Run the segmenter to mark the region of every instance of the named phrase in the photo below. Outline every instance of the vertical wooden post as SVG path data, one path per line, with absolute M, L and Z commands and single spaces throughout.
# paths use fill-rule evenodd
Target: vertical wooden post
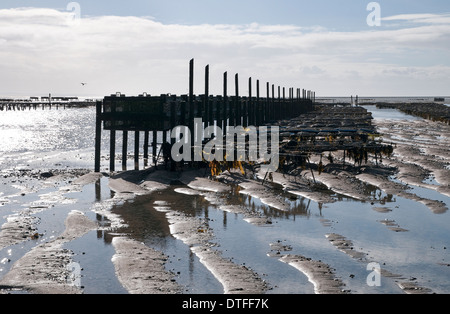
M 135 139 L 134 152 L 134 156 L 135 170 L 139 170 L 139 150 L 140 134 L 139 130 L 136 130 L 135 133 Z
M 266 87 L 266 93 L 267 93 L 266 97 L 265 106 L 265 117 L 264 124 L 267 124 L 270 119 L 270 84 L 271 83 L 267 82 Z
M 95 172 L 100 172 L 100 168 L 101 148 L 101 140 L 102 122 L 101 118 L 102 110 L 102 103 L 101 101 L 97 101 L 96 106 L 96 123 L 95 144 Z
M 195 142 L 195 135 L 194 128 L 195 130 L 194 119 L 195 119 L 194 114 L 195 114 L 194 109 L 194 59 L 191 59 L 190 63 L 189 72 L 189 96 L 188 100 L 189 110 L 189 128 L 191 131 L 191 140 L 192 146 Z M 192 149 L 191 158 L 191 160 L 194 160 L 194 153 Z M 201 114 L 200 109 L 198 113 L 199 115 Z M 164 144 L 164 139 L 163 142 Z
M 149 148 L 149 131 L 145 131 L 144 140 L 144 166 L 148 166 Z
M 275 120 L 275 86 L 276 85 L 272 84 L 272 91 L 271 106 L 270 104 L 271 108 L 271 119 L 272 121 Z
M 215 115 L 213 119 L 216 121 L 216 125 L 221 128 L 223 129 L 222 125 L 221 112 L 222 114 L 223 99 L 221 96 L 217 96 L 219 97 L 216 97 L 214 103 L 215 111 Z
M 204 107 L 206 120 L 205 121 L 205 126 L 211 125 L 211 123 L 212 123 L 210 119 L 211 117 L 211 110 L 209 100 L 209 66 L 208 64 L 205 68 L 205 90 Z
M 122 154 L 122 169 L 123 171 L 127 170 L 127 157 L 128 139 L 128 132 L 129 131 L 125 130 L 123 132 L 123 137 Z
M 192 59 L 190 60 L 189 77 L 189 105 L 192 110 L 193 106 L 194 89 L 194 59 Z M 191 114 L 190 118 L 194 118 L 192 113 L 192 116 Z
M 275 111 L 276 113 L 276 117 L 278 121 L 279 119 L 280 121 L 282 112 L 281 99 L 281 88 L 282 87 L 278 86 L 278 103 L 277 107 Z
M 260 82 L 261 81 L 257 80 L 256 85 L 256 110 L 255 108 L 256 115 L 256 125 L 258 128 L 261 124 L 262 116 L 262 112 L 260 104 Z
M 158 131 L 154 130 L 152 132 L 152 138 L 153 136 L 152 143 L 152 150 L 153 162 L 155 165 L 156 167 L 157 157 L 157 139 Z
M 116 112 L 116 104 L 114 101 L 111 105 L 111 112 L 113 116 L 111 123 L 112 130 L 111 128 L 110 133 L 110 170 L 111 172 L 115 171 L 115 153 L 116 137 L 115 122 L 115 118 L 114 116 Z
M 165 146 L 168 141 L 167 140 L 167 135 L 168 131 L 167 130 L 163 130 L 162 135 L 162 142 L 160 150 L 160 153 L 163 157 L 165 163 L 166 163 L 166 157 L 164 153 L 164 144 Z M 165 168 L 166 166 L 167 168 L 167 164 L 165 164 Z
M 223 128 L 224 132 L 226 132 L 227 120 L 228 106 L 228 96 L 227 92 L 228 88 L 227 79 L 227 72 L 224 72 L 223 77 L 223 100 L 224 98 L 222 118 L 223 122 Z
M 292 118 L 292 114 L 291 110 L 292 106 L 292 98 L 293 100 L 292 93 L 292 88 L 289 88 L 289 92 L 288 101 L 286 108 L 287 108 L 286 110 L 286 114 L 289 119 Z
M 236 96 L 235 101 L 235 117 L 234 126 L 242 125 L 241 124 L 241 114 L 240 109 L 241 105 L 239 97 L 239 77 L 237 73 L 235 76 L 235 92 Z
M 176 109 L 176 98 L 172 98 L 174 99 L 170 99 L 170 113 L 171 111 L 170 117 L 171 115 L 170 122 L 170 130 L 169 132 L 168 130 L 170 139 L 169 141 L 171 145 L 170 147 L 172 147 L 175 143 L 176 139 L 173 137 L 172 136 L 172 130 L 177 126 L 177 122 L 176 115 L 177 114 Z M 175 169 L 175 163 L 170 156 L 171 171 L 174 171 Z
M 293 96 L 293 88 L 289 88 L 289 100 L 287 108 L 287 115 L 289 119 L 293 118 L 292 110 Z
M 289 100 L 287 106 L 287 113 L 286 113 L 289 119 L 293 118 L 292 115 L 292 111 L 293 95 L 293 89 L 291 88 L 289 88 Z
M 249 83 L 249 90 L 248 109 L 248 122 L 247 126 L 254 126 L 255 122 L 254 119 L 254 111 L 252 97 L 252 79 L 250 76 L 249 80 L 248 85 Z
M 115 153 L 116 131 L 114 130 L 110 130 L 110 170 L 111 172 L 115 171 Z
M 296 117 L 296 113 L 295 108 L 296 110 L 296 105 L 297 101 L 296 100 L 296 96 L 294 96 L 294 88 L 292 88 L 292 99 L 291 103 L 292 101 L 291 110 L 291 115 L 294 117 Z
M 291 118 L 290 111 L 291 102 L 292 98 L 291 93 L 291 88 L 288 88 L 288 97 L 286 101 L 285 102 L 285 114 L 286 118 L 290 119 Z

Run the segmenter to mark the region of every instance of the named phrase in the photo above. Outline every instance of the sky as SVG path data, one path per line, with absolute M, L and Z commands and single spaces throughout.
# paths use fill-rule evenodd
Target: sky
M 185 94 L 189 92 L 189 60 L 195 59 L 194 93 L 204 93 L 204 67 L 210 65 L 210 94 L 222 94 L 223 74 L 226 70 L 230 81 L 238 72 L 241 96 L 248 92 L 247 78 L 251 77 L 254 85 L 258 79 L 263 87 L 268 82 L 277 86 L 299 88 L 315 91 L 317 97 L 345 96 L 450 96 L 450 0 L 385 0 L 381 1 L 357 0 L 318 0 L 314 1 L 292 0 L 128 0 L 81 0 L 77 1 L 53 0 L 2 0 L 0 4 L 0 97 L 22 97 L 52 95 L 56 96 L 101 97 L 119 92 L 132 96 L 146 92 L 153 95 L 166 93 Z M 229 87 L 228 95 L 233 95 L 234 91 Z

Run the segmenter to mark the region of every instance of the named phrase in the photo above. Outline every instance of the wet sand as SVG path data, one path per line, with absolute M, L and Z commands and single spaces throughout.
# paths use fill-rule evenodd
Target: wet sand
M 114 230 L 120 230 L 124 221 L 109 209 L 114 206 L 141 195 L 164 193 L 165 189 L 175 184 L 180 186 L 174 190 L 181 195 L 198 195 L 221 210 L 242 215 L 242 219 L 256 226 L 271 225 L 271 219 L 260 212 L 252 212 L 238 204 L 223 204 L 217 195 L 229 192 L 234 187 L 239 187 L 239 193 L 259 199 L 263 203 L 280 212 L 289 210 L 289 203 L 280 195 L 280 191 L 303 197 L 322 204 L 335 202 L 335 194 L 373 204 L 373 210 L 380 213 L 392 211 L 382 200 L 374 198 L 368 191 L 373 185 L 387 194 L 397 195 L 426 205 L 432 213 L 441 214 L 448 212 L 448 204 L 416 194 L 408 187 L 413 185 L 428 188 L 449 196 L 450 187 L 449 126 L 438 122 L 422 121 L 376 121 L 377 128 L 384 134 L 384 141 L 396 145 L 395 154 L 378 165 L 371 159 L 367 165 L 356 166 L 348 162 L 343 166 L 341 157 L 336 155 L 334 163 L 325 164 L 322 175 L 315 172 L 313 177 L 310 169 L 301 169 L 299 176 L 286 173 L 273 173 L 270 180 L 262 183 L 266 173 L 248 173 L 244 176 L 238 172 L 225 172 L 215 179 L 207 178 L 204 169 L 186 171 L 182 173 L 151 169 L 110 174 L 81 173 L 68 175 L 34 176 L 32 186 L 61 186 L 55 193 L 47 195 L 45 205 L 35 202 L 19 214 L 8 216 L 0 232 L 0 249 L 39 237 L 35 213 L 46 210 L 52 202 L 71 201 L 67 196 L 102 178 L 107 178 L 109 187 L 115 193 L 112 198 L 93 204 L 92 211 L 108 218 L 109 226 L 100 226 L 81 212 L 71 211 L 65 221 L 66 231 L 47 242 L 37 245 L 16 262 L 0 281 L 0 288 L 5 292 L 24 290 L 31 293 L 82 293 L 82 289 L 69 283 L 70 273 L 67 268 L 71 261 L 72 252 L 63 248 L 64 244 L 82 236 L 93 229 L 110 231 L 114 238 L 112 242 L 116 253 L 112 258 L 117 278 L 129 293 L 143 293 L 158 294 L 181 293 L 182 289 L 177 283 L 175 275 L 166 269 L 167 256 L 162 252 L 153 249 L 121 233 L 114 234 Z M 270 286 L 258 273 L 223 256 L 221 249 L 215 242 L 215 234 L 202 219 L 190 216 L 174 208 L 165 200 L 158 201 L 157 196 L 153 207 L 165 216 L 172 236 L 186 244 L 191 250 L 222 285 L 224 293 L 266 293 Z M 304 273 L 313 284 L 316 293 L 348 293 L 344 283 L 327 263 L 299 254 L 286 254 L 289 250 L 280 247 L 279 259 Z M 336 233 L 326 233 L 326 237 L 333 247 L 358 261 L 370 262 L 365 252 L 355 248 L 352 240 Z M 407 280 L 403 276 L 383 270 L 382 275 L 396 280 L 399 287 L 406 293 L 429 293 L 433 291 Z M 380 220 L 390 231 L 407 233 L 409 231 L 392 220 Z M 431 176 L 435 179 L 431 184 L 425 180 Z M 332 222 L 323 219 L 324 226 Z
M 297 255 L 286 255 L 280 259 L 281 261 L 291 265 L 296 268 L 307 276 L 310 282 L 312 282 L 314 286 L 315 293 L 320 294 L 345 294 L 344 285 L 341 280 L 335 277 L 331 268 L 326 264 L 322 262 L 312 260 L 303 256 Z
M 150 248 L 144 244 L 125 237 L 115 237 L 112 242 L 116 252 L 112 259 L 119 280 L 130 294 L 171 294 L 178 293 L 181 289 L 174 279 L 175 275 L 166 271 L 164 265 L 168 258 L 162 253 Z
M 84 216 L 83 213 L 72 211 L 66 219 L 66 229 L 63 234 L 58 237 L 54 240 L 44 244 L 39 245 L 34 248 L 18 261 L 14 265 L 7 275 L 1 280 L 0 285 L 3 289 L 24 289 L 31 293 L 42 294 L 77 294 L 82 292 L 81 288 L 70 284 L 70 272 L 68 268 L 71 260 L 71 253 L 67 250 L 62 248 L 63 244 L 80 237 L 89 231 L 95 229 L 97 225 Z

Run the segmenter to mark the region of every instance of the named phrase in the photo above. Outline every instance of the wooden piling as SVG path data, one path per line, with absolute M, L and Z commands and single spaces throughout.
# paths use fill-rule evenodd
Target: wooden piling
M 279 86 L 275 88 L 275 93 L 279 93 L 274 95 L 278 95 L 274 97 L 274 117 L 276 121 L 280 119 L 280 98 L 281 100 L 280 93 L 280 86 Z
M 241 106 L 239 98 L 239 75 L 237 74 L 235 74 L 235 98 L 234 107 L 235 105 L 234 116 L 235 114 L 234 120 L 232 125 L 238 126 L 236 125 L 241 125 L 241 112 L 240 108 Z
M 188 100 L 189 108 L 189 126 L 190 130 L 194 130 L 195 126 L 194 125 L 195 114 L 194 101 L 194 59 L 190 59 L 189 72 L 189 96 Z M 191 143 L 195 143 L 195 132 L 191 132 Z M 191 160 L 193 160 L 194 156 L 194 152 L 192 152 L 191 156 Z
M 148 166 L 149 150 L 149 132 L 147 129 L 144 133 L 144 166 Z
M 101 148 L 101 143 L 102 123 L 101 115 L 102 113 L 102 102 L 97 100 L 96 105 L 96 122 L 95 143 L 95 172 L 100 172 Z
M 140 139 L 140 133 L 137 129 L 135 132 L 134 155 L 134 160 L 135 170 L 139 170 L 139 157 Z
M 157 139 L 158 131 L 154 131 L 156 130 L 152 131 L 152 149 L 153 163 L 156 167 L 157 159 Z
M 252 79 L 250 76 L 248 83 L 249 94 L 248 105 L 248 115 L 247 126 L 254 126 L 255 123 L 254 118 L 254 111 L 252 99 Z
M 115 171 L 115 157 L 116 137 L 115 122 L 114 118 L 111 121 L 112 130 L 111 128 L 110 133 L 110 170 L 111 172 Z M 116 111 L 116 104 L 114 103 L 112 104 L 111 105 L 111 115 L 112 113 L 113 117 Z
M 123 131 L 123 135 L 122 156 L 122 169 L 125 170 L 127 169 L 127 157 L 128 151 L 127 153 L 128 147 L 128 131 L 126 130 Z
M 227 72 L 224 72 L 223 77 L 223 103 L 222 112 L 223 128 L 224 132 L 225 130 L 227 125 L 228 113 L 228 104 L 229 106 L 228 99 L 228 89 L 227 76 Z
M 205 119 L 206 117 L 205 124 L 206 126 L 211 125 L 211 111 L 209 99 L 209 66 L 208 64 L 205 68 L 205 86 L 204 103 Z
M 258 79 L 256 82 L 256 106 L 255 110 L 256 114 L 256 126 L 258 126 L 258 128 L 261 124 L 262 118 L 262 110 L 260 102 L 260 82 Z
M 266 84 L 266 96 L 264 101 L 265 113 L 265 117 L 264 122 L 267 123 L 270 121 L 270 84 L 268 81 Z

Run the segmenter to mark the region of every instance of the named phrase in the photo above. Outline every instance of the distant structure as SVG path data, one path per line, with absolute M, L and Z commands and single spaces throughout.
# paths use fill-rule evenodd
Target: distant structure
M 27 99 L 9 99 L 5 98 L 0 100 L 0 111 L 17 110 L 29 110 L 33 109 L 35 110 L 39 108 L 46 109 L 44 108 L 50 109 L 54 108 L 58 109 L 61 108 L 66 109 L 64 108 L 95 106 L 95 101 L 91 99 L 81 100 L 77 97 L 65 97 L 67 96 L 59 97 L 54 97 L 50 94 L 47 96 L 43 96 L 39 97 L 33 96 Z

